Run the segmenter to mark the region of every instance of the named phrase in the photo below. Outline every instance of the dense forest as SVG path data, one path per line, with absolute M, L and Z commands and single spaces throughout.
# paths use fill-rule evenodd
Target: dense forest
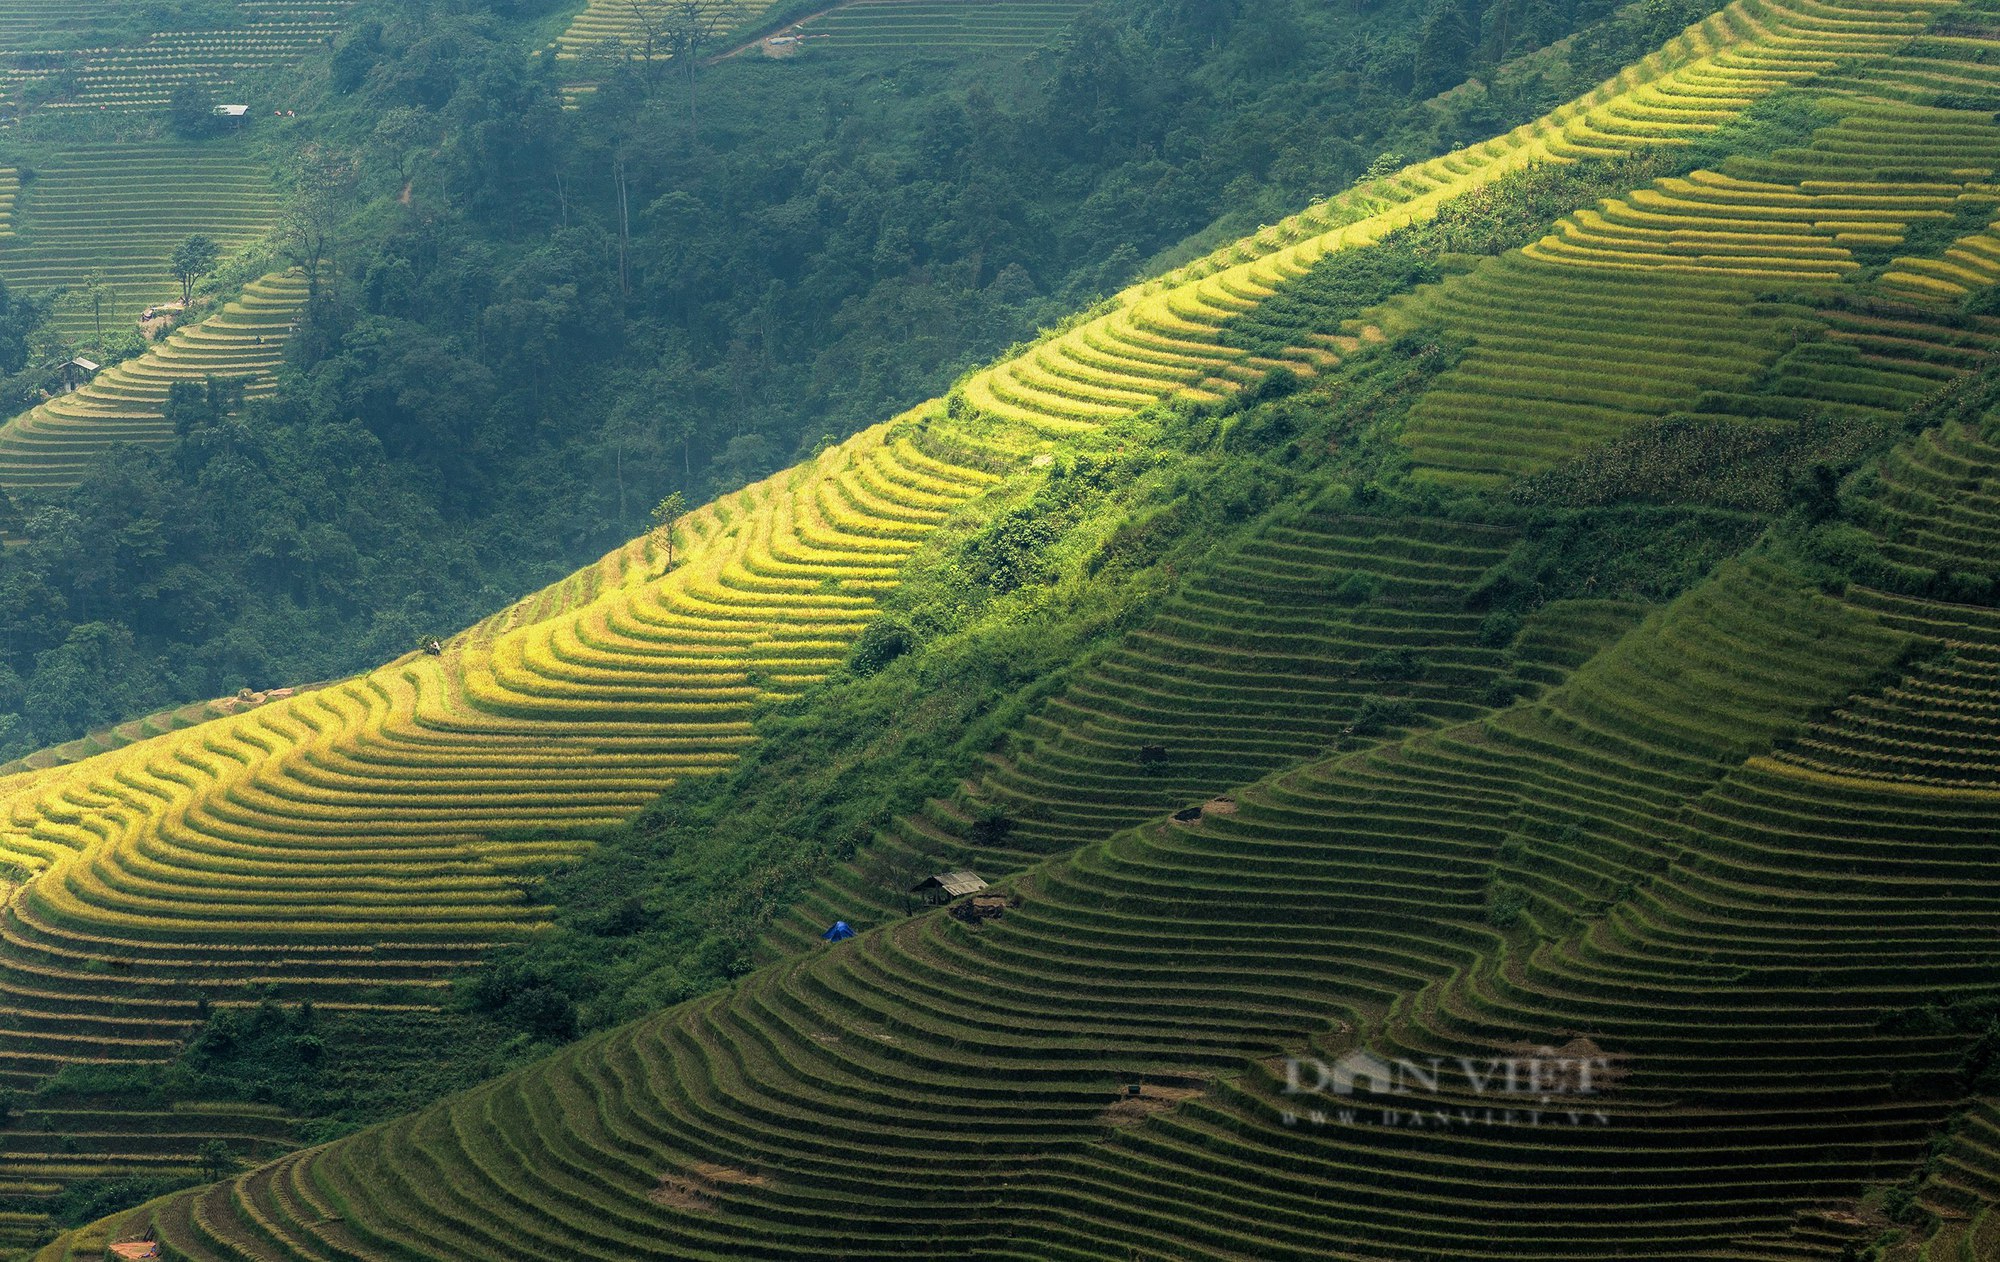
M 1392 3 L 1335 10 L 1294 2 L 1246 21 L 1242 4 L 1144 0 L 1089 12 L 1061 46 L 1026 59 L 921 55 L 730 59 L 689 76 L 611 63 L 581 109 L 564 110 L 556 62 L 523 51 L 548 5 L 384 4 L 286 85 L 312 126 L 294 166 L 293 215 L 325 238 L 323 279 L 277 397 L 231 411 L 193 390 L 178 400 L 174 450 L 116 452 L 74 493 L 12 506 L 23 545 L 0 561 L 0 752 L 14 755 L 165 704 L 342 674 L 472 620 L 639 530 L 653 501 L 677 488 L 695 502 L 783 467 L 805 451 L 940 392 L 962 371 L 1142 274 L 1400 162 L 1487 135 L 1575 93 L 1700 14 L 1702 0 L 1653 0 L 1610 18 L 1606 3 Z M 33 325 L 33 297 L 15 296 L 9 326 Z M 1561 49 L 1521 57 L 1581 28 Z

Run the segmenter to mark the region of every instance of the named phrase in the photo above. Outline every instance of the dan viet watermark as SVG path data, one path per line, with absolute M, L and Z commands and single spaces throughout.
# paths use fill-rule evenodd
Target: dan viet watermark
M 1287 1057 L 1282 1061 L 1284 1080 L 1281 1120 L 1285 1126 L 1355 1125 L 1437 1130 L 1497 1127 L 1603 1127 L 1611 1123 L 1599 1097 L 1617 1074 L 1610 1060 L 1590 1045 L 1539 1049 L 1517 1055 L 1388 1060 L 1357 1048 L 1330 1062 L 1312 1057 Z

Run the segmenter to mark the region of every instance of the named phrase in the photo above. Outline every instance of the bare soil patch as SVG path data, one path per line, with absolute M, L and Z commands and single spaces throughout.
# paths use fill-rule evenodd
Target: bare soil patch
M 708 1162 L 700 1162 L 681 1173 L 663 1176 L 660 1183 L 649 1196 L 654 1203 L 681 1210 L 695 1212 L 714 1212 L 717 1201 L 726 1188 L 733 1186 L 768 1186 L 768 1177 L 730 1166 Z
M 1170 1086 L 1145 1084 L 1138 1096 L 1122 1096 L 1100 1114 L 1100 1119 L 1113 1125 L 1135 1125 L 1156 1114 L 1168 1111 L 1184 1101 L 1202 1094 L 1205 1088 L 1196 1086 Z

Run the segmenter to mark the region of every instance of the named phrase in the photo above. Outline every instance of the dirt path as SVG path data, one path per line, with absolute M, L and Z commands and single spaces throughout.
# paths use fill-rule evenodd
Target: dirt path
M 702 65 L 712 65 L 731 59 L 758 48 L 771 38 L 784 35 L 797 35 L 799 27 L 844 7 L 853 0 L 845 0 L 845 3 L 835 4 L 798 18 L 777 29 L 765 32 L 747 42 L 723 52 L 704 58 Z

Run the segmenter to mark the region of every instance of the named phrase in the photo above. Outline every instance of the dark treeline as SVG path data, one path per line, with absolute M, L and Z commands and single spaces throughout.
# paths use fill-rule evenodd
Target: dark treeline
M 225 390 L 181 392 L 172 450 L 117 452 L 74 494 L 15 505 L 28 543 L 0 560 L 0 754 L 15 754 L 166 703 L 349 672 L 470 621 L 642 529 L 649 505 L 676 488 L 696 503 L 943 390 L 957 374 L 1156 267 L 1339 190 L 1388 155 L 1412 159 L 1492 134 L 1586 88 L 1713 6 L 1701 0 L 1658 0 L 1615 18 L 1609 0 L 1443 0 L 1325 5 L 1296 0 L 1119 0 L 1091 9 L 1060 48 L 1015 61 L 949 56 L 950 50 L 734 58 L 690 76 L 606 59 L 585 69 L 600 82 L 577 110 L 562 109 L 561 83 L 580 71 L 528 52 L 546 3 L 366 5 L 342 40 L 283 84 L 299 115 L 274 142 L 299 154 L 294 208 L 279 239 L 324 266 L 279 396 L 231 412 Z M 1583 37 L 1497 75 L 1493 66 L 1582 28 Z

